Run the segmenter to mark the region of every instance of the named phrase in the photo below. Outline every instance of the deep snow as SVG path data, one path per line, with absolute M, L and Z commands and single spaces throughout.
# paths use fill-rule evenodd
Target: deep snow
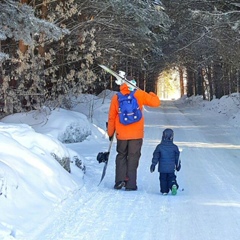
M 92 239 L 105 240 L 145 239 L 194 240 L 217 240 L 221 239 L 236 240 L 240 238 L 240 194 L 239 187 L 240 177 L 239 172 L 240 164 L 239 160 L 240 140 L 239 130 L 240 112 L 239 94 L 233 94 L 210 102 L 204 101 L 199 97 L 185 98 L 175 101 L 162 101 L 161 108 L 146 108 L 144 112 L 145 120 L 145 135 L 140 163 L 138 171 L 138 191 L 131 192 L 113 190 L 114 180 L 115 141 L 113 145 L 106 176 L 102 183 L 98 186 L 103 166 L 96 161 L 97 153 L 108 149 L 109 142 L 105 132 L 105 127 L 110 99 L 113 93 L 107 91 L 107 98 L 103 100 L 103 94 L 97 97 L 89 95 L 83 95 L 73 109 L 75 112 L 59 109 L 50 113 L 45 109 L 41 112 L 31 112 L 31 114 L 16 114 L 3 119 L 0 125 L 1 150 L 0 159 L 0 189 L 2 193 L 0 197 L 0 239 L 45 240 L 51 239 L 58 240 L 88 240 Z M 174 141 L 179 147 L 181 151 L 182 170 L 176 174 L 180 187 L 177 196 L 168 195 L 164 196 L 159 194 L 158 172 L 150 173 L 149 168 L 151 163 L 152 153 L 161 138 L 162 131 L 168 127 L 173 128 L 175 135 Z M 71 166 L 72 172 L 68 173 L 51 156 L 52 151 L 60 157 L 69 157 L 72 161 Z M 76 157 L 81 159 L 86 168 L 86 174 L 73 163 Z M 79 135 L 84 136 L 82 142 L 61 144 L 68 139 L 74 141 Z

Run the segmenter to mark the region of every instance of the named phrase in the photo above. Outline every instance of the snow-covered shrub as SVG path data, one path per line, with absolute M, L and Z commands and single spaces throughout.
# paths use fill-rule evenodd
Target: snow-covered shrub
M 84 174 L 86 172 L 86 168 L 84 164 L 83 165 L 83 161 L 77 156 L 75 156 L 73 157 L 75 161 L 75 165 L 83 171 Z
M 71 173 L 70 163 L 70 159 L 69 157 L 65 157 L 61 158 L 56 155 L 55 153 L 51 153 L 51 154 L 60 164 L 64 169 L 70 173 Z
M 82 122 L 74 122 L 69 125 L 68 125 L 63 133 L 59 134 L 58 139 L 59 140 L 64 143 L 72 143 L 81 142 L 85 140 L 90 134 L 91 136 L 91 130 L 89 125 L 88 124 L 84 124 L 84 126 Z
M 25 123 L 32 127 L 36 132 L 45 134 L 50 135 L 63 143 L 70 143 L 81 142 L 85 140 L 91 133 L 91 129 L 90 124 L 87 118 L 84 114 L 73 111 L 68 111 L 64 109 L 59 108 L 51 111 L 49 108 L 44 107 L 39 110 L 32 111 L 27 113 L 21 113 L 13 114 L 1 119 L 2 122 L 21 123 Z

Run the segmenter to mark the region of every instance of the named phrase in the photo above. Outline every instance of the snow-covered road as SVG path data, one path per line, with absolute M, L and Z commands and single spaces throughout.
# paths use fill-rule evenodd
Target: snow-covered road
M 117 240 L 166 240 L 223 240 L 240 240 L 240 161 L 239 157 L 240 147 L 240 140 L 233 128 L 225 124 L 224 118 L 214 115 L 207 115 L 203 112 L 199 112 L 189 106 L 174 105 L 172 101 L 163 101 L 161 107 L 157 109 L 147 108 L 145 112 L 145 135 L 138 174 L 138 191 L 128 192 L 121 190 L 117 191 L 113 189 L 114 181 L 114 173 L 115 143 L 109 158 L 109 164 L 106 176 L 101 185 L 97 186 L 100 179 L 103 165 L 97 163 L 96 156 L 101 146 L 97 149 L 83 144 L 72 145 L 73 150 L 81 152 L 84 147 L 84 156 L 89 160 L 86 164 L 87 171 L 83 188 L 71 198 L 58 208 L 55 215 L 49 218 L 32 236 L 34 240 Z M 158 172 L 150 173 L 149 168 L 151 163 L 152 153 L 161 138 L 162 132 L 167 127 L 173 128 L 175 135 L 174 142 L 178 145 L 181 151 L 182 170 L 176 175 L 180 188 L 176 196 L 169 195 L 165 196 L 159 194 Z

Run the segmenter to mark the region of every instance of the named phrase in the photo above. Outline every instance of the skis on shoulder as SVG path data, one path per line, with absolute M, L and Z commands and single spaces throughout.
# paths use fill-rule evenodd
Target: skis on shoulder
M 107 72 L 114 76 L 117 80 L 119 82 L 123 81 L 128 84 L 135 88 L 136 89 L 140 90 L 141 89 L 134 84 L 126 79 L 127 78 L 122 77 L 117 73 L 106 66 L 101 64 L 98 65 Z

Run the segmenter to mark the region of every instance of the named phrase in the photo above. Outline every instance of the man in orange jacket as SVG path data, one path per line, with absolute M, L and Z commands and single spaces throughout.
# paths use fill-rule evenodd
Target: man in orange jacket
M 108 128 L 107 130 L 110 141 L 116 131 L 117 145 L 116 167 L 115 172 L 115 182 L 114 189 L 120 189 L 125 186 L 125 190 L 137 190 L 137 169 L 139 164 L 139 160 L 141 155 L 141 149 L 143 141 L 144 133 L 144 116 L 137 122 L 128 125 L 120 124 L 118 113 L 119 109 L 118 96 L 114 95 L 111 101 L 108 118 Z M 142 112 L 144 105 L 152 107 L 156 107 L 160 106 L 160 100 L 157 95 L 152 92 L 148 93 L 141 90 L 136 90 L 134 95 L 138 102 L 139 106 Z M 124 95 L 129 94 L 132 86 L 128 86 L 125 82 L 120 87 L 120 92 Z M 128 80 L 133 80 L 133 77 L 127 77 Z

